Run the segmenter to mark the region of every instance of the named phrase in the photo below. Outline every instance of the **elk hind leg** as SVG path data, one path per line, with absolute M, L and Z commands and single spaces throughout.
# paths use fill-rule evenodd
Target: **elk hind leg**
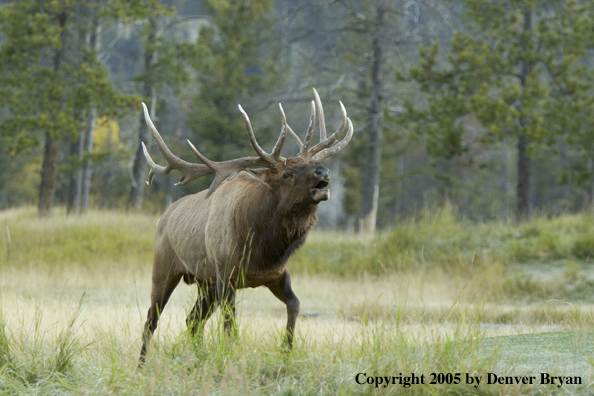
M 177 276 L 169 276 L 164 279 L 161 279 L 154 276 L 153 281 L 151 295 L 151 304 L 148 311 L 147 320 L 144 326 L 143 337 L 143 343 L 141 349 L 139 361 L 139 367 L 144 364 L 149 343 L 158 324 L 159 318 L 173 291 L 176 287 L 181 279 L 181 275 Z
M 277 280 L 266 285 L 273 294 L 287 306 L 287 321 L 286 332 L 283 344 L 283 349 L 288 350 L 292 349 L 293 345 L 295 326 L 300 306 L 300 302 L 294 293 L 291 287 L 291 282 L 289 272 L 285 270 L 285 271 Z
M 192 336 L 195 336 L 198 332 L 202 333 L 204 329 L 204 324 L 212 314 L 216 308 L 216 290 L 215 286 L 206 282 L 198 284 L 198 295 L 196 303 L 186 321 L 188 328 L 191 332 Z

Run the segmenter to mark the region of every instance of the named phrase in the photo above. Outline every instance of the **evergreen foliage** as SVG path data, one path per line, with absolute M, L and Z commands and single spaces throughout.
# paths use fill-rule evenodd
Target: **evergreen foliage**
M 503 1 L 388 2 L 383 26 L 377 18 L 381 1 L 309 2 L 195 0 L 160 3 L 154 0 L 76 2 L 71 0 L 27 0 L 6 3 L 0 10 L 2 40 L 0 48 L 0 207 L 34 202 L 55 178 L 54 190 L 58 204 L 70 204 L 72 188 L 82 168 L 87 182 L 92 174 L 91 205 L 125 206 L 132 179 L 142 187 L 147 164 L 131 165 L 136 157 L 144 159 L 138 148 L 145 129 L 138 102 L 154 103 L 155 121 L 174 152 L 189 161 L 194 158 L 185 141 L 189 139 L 215 161 L 253 154 L 236 104 L 241 103 L 251 117 L 260 143 L 268 147 L 279 134 L 279 116 L 271 104 L 282 102 L 294 131 L 306 130 L 312 86 L 320 91 L 329 127 L 336 122 L 335 102 L 343 101 L 356 129 L 348 150 L 331 166 L 338 214 L 332 218 L 332 226 L 355 228 L 362 206 L 377 189 L 363 179 L 370 158 L 381 158 L 377 208 L 379 228 L 418 213 L 427 204 L 447 196 L 472 219 L 507 218 L 513 202 L 513 184 L 517 181 L 523 204 L 552 213 L 594 206 L 594 141 L 590 132 L 594 123 L 593 12 L 591 2 Z M 143 209 L 156 211 L 182 195 L 200 190 L 209 180 L 180 188 L 171 188 L 174 174 L 151 189 Z M 99 151 L 89 145 L 92 121 L 107 118 L 119 124 L 119 132 L 102 143 Z M 375 119 L 384 118 L 379 150 L 368 156 L 366 142 Z M 98 27 L 101 46 L 88 43 Z M 434 42 L 436 37 L 442 41 L 417 50 L 417 43 Z M 288 140 L 286 154 L 295 150 L 294 141 Z M 76 141 L 84 134 L 84 150 Z M 382 57 L 376 57 L 373 48 L 381 49 Z M 371 85 L 374 64 L 377 77 Z M 524 165 L 513 164 L 520 157 Z
M 66 137 L 73 138 L 86 128 L 93 128 L 97 115 L 113 117 L 124 114 L 134 104 L 138 102 L 137 98 L 116 89 L 110 80 L 108 72 L 98 58 L 97 47 L 99 27 L 122 19 L 143 17 L 145 8 L 151 10 L 158 4 L 154 1 L 112 2 L 91 1 L 84 4 L 69 0 L 54 1 L 36 0 L 26 0 L 8 4 L 0 10 L 0 31 L 6 38 L 0 50 L 0 106 L 4 111 L 4 116 L 0 120 L 0 137 L 13 154 L 40 144 L 40 135 L 45 135 L 45 144 L 39 200 L 39 215 L 44 216 L 51 214 L 56 185 L 59 142 Z
M 0 131 L 3 141 L 11 152 L 16 153 L 40 143 L 39 132 L 47 132 L 55 139 L 76 135 L 85 127 L 87 114 L 91 107 L 96 107 L 101 115 L 115 117 L 137 102 L 137 98 L 119 92 L 110 82 L 108 72 L 97 58 L 97 53 L 88 50 L 78 36 L 89 22 L 88 13 L 99 13 L 108 16 L 119 16 L 131 10 L 129 3 L 113 10 L 108 14 L 106 10 L 117 5 L 110 1 L 110 6 L 104 9 L 99 7 L 99 3 L 90 2 L 86 7 L 75 1 L 58 1 L 26 0 L 9 4 L 0 9 L 0 28 L 6 39 L 0 50 L 0 104 L 3 108 L 5 116 L 0 119 Z
M 192 103 L 192 112 L 189 118 L 189 125 L 197 137 L 196 141 L 206 155 L 214 160 L 225 160 L 245 155 L 254 155 L 246 135 L 244 122 L 236 106 L 240 103 L 252 117 L 256 110 L 261 110 L 267 106 L 255 100 L 264 97 L 270 100 L 268 93 L 272 92 L 275 76 L 274 49 L 269 30 L 272 20 L 274 2 L 270 0 L 255 2 L 244 0 L 208 0 L 204 2 L 210 15 L 210 24 L 202 28 L 200 32 L 198 56 L 194 63 L 197 73 L 198 92 Z M 261 138 L 261 128 L 255 134 Z
M 414 132 L 428 134 L 428 152 L 433 155 L 450 158 L 466 154 L 473 140 L 488 144 L 513 138 L 518 141 L 518 155 L 531 157 L 545 144 L 552 145 L 559 137 L 582 145 L 586 135 L 592 128 L 592 92 L 594 80 L 594 70 L 585 63 L 588 53 L 594 42 L 594 3 L 574 1 L 563 2 L 522 0 L 513 2 L 502 0 L 463 1 L 466 6 L 466 30 L 455 34 L 451 43 L 451 52 L 444 63 L 439 61 L 440 51 L 438 42 L 420 49 L 421 60 L 417 66 L 410 69 L 410 76 L 427 95 L 427 107 L 420 109 L 407 102 L 408 113 L 416 123 Z M 468 126 L 475 118 L 485 130 L 469 137 Z M 524 167 L 520 160 L 517 171 L 520 180 L 526 172 L 530 175 L 529 162 Z M 517 195 L 520 201 L 521 187 L 519 183 Z M 526 147 L 522 148 L 522 138 Z

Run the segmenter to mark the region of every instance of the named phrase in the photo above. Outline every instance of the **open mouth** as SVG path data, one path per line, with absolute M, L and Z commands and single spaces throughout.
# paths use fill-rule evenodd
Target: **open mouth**
M 329 200 L 329 191 L 328 187 L 329 183 L 328 181 L 319 181 L 311 190 L 313 200 L 317 202 Z
M 314 186 L 313 190 L 327 190 L 329 183 L 328 181 L 320 181 L 319 183 Z

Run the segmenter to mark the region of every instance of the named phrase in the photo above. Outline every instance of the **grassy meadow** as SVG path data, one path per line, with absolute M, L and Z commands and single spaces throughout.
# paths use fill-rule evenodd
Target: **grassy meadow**
M 96 210 L 85 217 L 68 217 L 58 209 L 52 218 L 39 220 L 33 207 L 0 211 L 0 394 L 86 394 L 222 395 L 237 394 L 312 395 L 395 394 L 404 391 L 413 394 L 594 394 L 594 308 L 594 217 L 587 215 L 566 215 L 556 218 L 538 217 L 522 225 L 501 222 L 475 223 L 459 219 L 451 208 L 436 209 L 368 239 L 353 235 L 316 231 L 289 263 L 294 289 L 301 301 L 294 352 L 285 355 L 278 347 L 286 320 L 285 307 L 266 288 L 245 290 L 238 292 L 239 336 L 231 340 L 222 333 L 218 313 L 209 321 L 203 340 L 190 337 L 185 330 L 185 317 L 196 299 L 196 287 L 178 286 L 164 312 L 143 369 L 137 369 L 141 333 L 149 302 L 153 240 L 158 216 Z M 583 385 L 487 384 L 488 373 L 509 376 L 581 376 Z M 424 376 L 424 384 L 401 385 L 411 373 Z M 395 376 L 396 385 L 377 384 L 376 376 Z M 466 383 L 466 376 L 483 378 L 478 387 Z M 460 384 L 451 383 L 454 373 L 461 373 Z M 372 384 L 357 384 L 356 375 L 360 381 L 372 380 Z

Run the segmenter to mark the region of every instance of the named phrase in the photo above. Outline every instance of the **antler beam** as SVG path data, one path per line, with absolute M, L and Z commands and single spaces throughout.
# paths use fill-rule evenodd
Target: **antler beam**
M 167 174 L 174 170 L 178 170 L 182 173 L 182 177 L 176 185 L 185 185 L 190 181 L 203 176 L 215 173 L 214 170 L 206 165 L 191 163 L 184 160 L 174 155 L 169 149 L 154 125 L 151 119 L 146 105 L 142 102 L 145 120 L 151 134 L 163 156 L 167 161 L 167 166 L 161 166 L 155 163 L 150 156 L 143 141 L 142 144 L 144 154 L 151 168 L 149 172 L 147 184 L 151 184 L 155 174 Z
M 271 154 L 266 153 L 259 145 L 253 132 L 249 118 L 240 105 L 239 108 L 244 117 L 250 142 L 257 153 L 259 157 L 244 157 L 232 160 L 220 162 L 211 161 L 205 156 L 188 140 L 189 145 L 203 164 L 190 163 L 174 155 L 167 146 L 150 118 L 146 105 L 142 103 L 146 123 L 161 153 L 167 161 L 167 166 L 162 166 L 157 164 L 152 160 L 143 142 L 142 144 L 144 154 L 150 166 L 147 184 L 151 184 L 155 174 L 167 174 L 173 170 L 177 170 L 182 173 L 182 177 L 176 185 L 184 185 L 197 178 L 208 175 L 214 174 L 215 177 L 210 186 L 207 195 L 208 198 L 224 180 L 233 178 L 238 172 L 248 167 L 261 166 L 276 170 L 278 163 L 285 160 L 280 154 L 286 139 L 287 127 L 285 116 L 281 106 L 281 112 L 283 119 L 283 126 L 279 137 Z
M 145 119 L 151 134 L 164 158 L 168 161 L 166 166 L 158 165 L 152 160 L 144 143 L 142 145 L 144 154 L 151 168 L 149 172 L 147 184 L 151 184 L 154 174 L 167 174 L 173 170 L 181 171 L 182 177 L 176 185 L 184 185 L 197 178 L 208 175 L 215 175 L 206 196 L 211 195 L 224 180 L 233 178 L 240 171 L 248 167 L 261 166 L 276 171 L 279 163 L 287 161 L 280 155 L 288 132 L 296 140 L 300 147 L 297 157 L 302 159 L 306 162 L 317 164 L 342 150 L 349 142 L 353 133 L 353 126 L 347 115 L 344 105 L 340 102 L 342 121 L 339 127 L 330 137 L 326 137 L 326 128 L 322 103 L 316 90 L 314 90 L 315 101 L 311 101 L 311 113 L 309 125 L 303 142 L 288 125 L 285 114 L 281 105 L 279 105 L 283 123 L 279 137 L 271 153 L 266 153 L 259 145 L 254 134 L 249 117 L 240 105 L 237 105 L 244 119 L 250 143 L 258 155 L 257 157 L 246 157 L 220 162 L 211 161 L 205 156 L 188 140 L 188 143 L 198 158 L 203 164 L 190 163 L 174 155 L 167 146 L 151 120 L 146 105 L 142 103 Z M 315 128 L 316 112 L 319 116 L 320 142 L 310 148 L 310 143 Z M 339 141 L 347 124 L 349 129 L 343 140 Z

